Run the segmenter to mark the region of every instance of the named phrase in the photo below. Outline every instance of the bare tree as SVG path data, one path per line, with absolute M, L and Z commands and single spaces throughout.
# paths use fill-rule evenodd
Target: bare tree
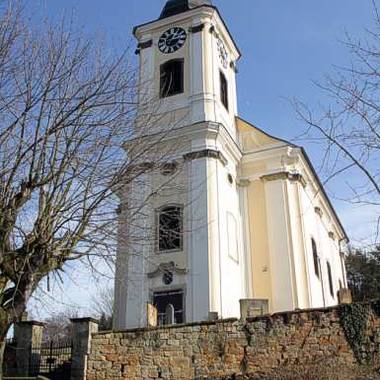
M 117 225 L 117 195 L 130 183 L 137 180 L 148 172 L 157 169 L 170 149 L 164 150 L 158 142 L 162 135 L 149 139 L 139 138 L 139 126 L 149 127 L 149 123 L 157 124 L 152 112 L 136 112 L 137 96 L 142 104 L 141 88 L 136 81 L 136 70 L 128 62 L 128 50 L 117 55 L 107 52 L 103 45 L 77 32 L 64 20 L 59 24 L 51 25 L 47 23 L 36 31 L 29 27 L 22 12 L 11 3 L 0 15 L 0 342 L 3 342 L 12 323 L 18 321 L 31 297 L 43 279 L 49 288 L 50 278 L 59 280 L 68 262 L 85 258 L 88 262 L 99 257 L 114 260 Z M 130 140 L 127 157 L 122 147 L 125 140 Z M 153 110 L 146 105 L 145 110 Z
M 315 111 L 297 99 L 294 103 L 297 114 L 307 126 L 306 137 L 322 145 L 324 153 L 322 168 L 326 175 L 325 183 L 339 178 L 348 185 L 350 194 L 347 198 L 351 202 L 357 204 L 370 205 L 376 208 L 380 208 L 380 106 L 379 101 L 380 79 L 380 17 L 374 1 L 374 27 L 366 32 L 366 39 L 355 39 L 348 35 L 345 44 L 352 57 L 350 66 L 337 69 L 334 75 L 328 76 L 323 84 L 317 84 L 331 99 L 331 105 Z M 377 221 L 377 231 L 374 242 L 378 241 L 379 236 L 380 216 Z
M 43 342 L 49 342 L 53 341 L 58 342 L 68 341 L 72 339 L 72 325 L 70 319 L 79 317 L 76 311 L 68 309 L 66 310 L 52 315 L 44 320 L 44 327 Z
M 100 321 L 99 326 L 99 330 L 108 330 L 112 329 L 112 324 L 114 305 L 114 289 L 111 287 L 105 287 L 99 291 L 97 295 L 92 298 L 92 308 L 93 312 Z

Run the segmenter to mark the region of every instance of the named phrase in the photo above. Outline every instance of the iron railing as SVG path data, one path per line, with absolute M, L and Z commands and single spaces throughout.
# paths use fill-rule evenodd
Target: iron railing
M 31 353 L 29 371 L 31 376 L 44 375 L 49 375 L 49 378 L 62 379 L 70 378 L 72 351 L 72 342 L 56 342 L 52 341 L 42 345 L 39 347 L 31 347 Z

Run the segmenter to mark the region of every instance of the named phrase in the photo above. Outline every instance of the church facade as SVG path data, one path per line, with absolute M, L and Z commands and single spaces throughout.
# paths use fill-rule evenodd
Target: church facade
M 345 261 L 346 234 L 303 148 L 269 135 L 238 116 L 236 83 L 237 65 L 241 53 L 216 7 L 206 0 L 168 0 L 159 19 L 134 28 L 140 62 L 140 83 L 144 89 L 144 98 L 159 99 L 159 107 L 155 109 L 140 97 L 142 113 L 149 111 L 157 113 L 151 133 L 144 136 L 145 140 L 162 137 L 155 145 L 157 154 L 166 149 L 168 153 L 160 170 L 143 173 L 145 180 L 130 184 L 120 196 L 121 205 L 142 202 L 137 220 L 121 207 L 115 293 L 115 329 L 147 327 L 150 304 L 157 312 L 158 324 L 194 322 L 207 320 L 211 315 L 221 318 L 238 317 L 240 313 L 239 300 L 246 299 L 266 301 L 270 313 L 336 305 L 339 301 L 338 292 L 347 288 Z M 151 162 L 161 160 L 152 153 Z

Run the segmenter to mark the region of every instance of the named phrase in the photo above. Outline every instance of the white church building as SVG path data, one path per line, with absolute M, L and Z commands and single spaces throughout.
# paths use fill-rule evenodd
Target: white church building
M 266 304 L 269 313 L 331 306 L 339 303 L 339 291 L 346 289 L 345 251 L 348 238 L 309 159 L 303 148 L 270 135 L 238 116 L 236 78 L 240 51 L 216 7 L 208 0 L 168 0 L 158 19 L 136 27 L 133 31 L 138 43 L 140 85 L 145 94 L 140 96 L 142 114 L 156 112 L 153 124 L 146 136 L 138 135 L 141 142 L 156 139 L 156 157 L 150 153 L 151 168 L 162 159 L 159 152 L 167 151 L 161 170 L 149 170 L 127 186 L 120 196 L 119 239 L 115 287 L 115 329 L 144 327 L 148 326 L 150 307 L 157 311 L 157 324 L 185 323 L 209 320 L 210 316 L 221 318 L 240 317 L 239 301 L 246 299 L 257 300 Z M 159 99 L 157 109 L 145 99 Z M 132 215 L 131 206 L 135 203 L 140 212 Z M 125 148 L 128 154 L 131 143 L 127 141 Z

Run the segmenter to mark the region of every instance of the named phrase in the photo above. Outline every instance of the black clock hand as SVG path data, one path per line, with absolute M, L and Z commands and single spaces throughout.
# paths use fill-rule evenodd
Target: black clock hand
M 179 38 L 177 37 L 172 36 L 174 37 L 170 37 L 170 40 L 169 38 L 167 42 L 168 46 L 170 44 L 171 46 L 176 44 L 179 40 Z

